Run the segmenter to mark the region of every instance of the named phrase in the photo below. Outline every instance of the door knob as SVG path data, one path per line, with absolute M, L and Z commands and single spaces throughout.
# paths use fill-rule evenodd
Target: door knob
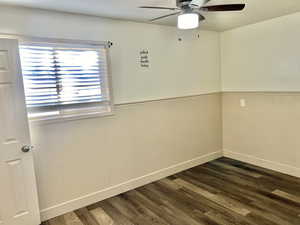
M 26 153 L 31 151 L 33 147 L 34 146 L 26 145 L 21 148 L 22 152 Z

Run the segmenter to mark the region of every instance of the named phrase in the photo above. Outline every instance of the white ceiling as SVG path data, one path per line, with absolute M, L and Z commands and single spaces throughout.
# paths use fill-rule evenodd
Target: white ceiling
M 108 17 L 143 22 L 148 22 L 149 19 L 170 13 L 169 11 L 163 10 L 154 10 L 140 9 L 137 7 L 142 5 L 159 6 L 175 6 L 175 0 L 0 0 L 0 4 L 21 6 L 28 7 L 52 10 L 91 15 Z M 247 3 L 244 11 L 240 12 L 211 12 L 203 13 L 207 20 L 202 23 L 202 29 L 221 31 L 269 19 L 293 13 L 300 11 L 300 0 L 211 0 L 209 4 Z M 162 20 L 156 23 L 171 25 L 176 25 L 176 17 L 171 18 Z

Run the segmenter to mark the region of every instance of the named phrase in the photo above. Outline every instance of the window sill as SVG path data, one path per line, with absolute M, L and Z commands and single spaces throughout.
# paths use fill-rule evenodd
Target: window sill
M 103 117 L 113 116 L 114 114 L 112 107 L 111 110 L 106 112 L 90 112 L 79 114 L 60 115 L 56 116 L 51 116 L 36 118 L 30 118 L 28 119 L 30 124 L 35 125 L 46 124 L 61 123 L 71 121 L 87 119 Z

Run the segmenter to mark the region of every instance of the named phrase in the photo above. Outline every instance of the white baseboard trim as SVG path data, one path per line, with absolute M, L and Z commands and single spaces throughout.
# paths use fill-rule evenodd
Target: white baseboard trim
M 205 163 L 223 156 L 222 150 L 216 152 L 210 153 L 172 166 L 159 170 L 138 178 L 133 179 L 123 183 L 101 190 L 78 198 L 56 205 L 52 207 L 41 210 L 41 217 L 42 221 L 44 221 L 55 217 L 75 210 L 89 205 L 108 198 L 125 192 L 147 184 L 158 180 L 177 173 Z
M 223 153 L 224 156 L 230 158 L 248 163 L 258 166 L 276 171 L 293 176 L 298 177 L 300 177 L 300 168 L 293 167 L 288 165 L 272 161 L 263 159 L 253 156 L 239 153 L 230 151 L 228 150 L 224 150 Z

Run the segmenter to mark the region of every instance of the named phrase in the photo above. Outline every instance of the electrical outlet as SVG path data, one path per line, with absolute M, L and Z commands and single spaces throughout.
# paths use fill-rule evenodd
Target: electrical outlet
M 246 107 L 246 100 L 244 99 L 240 99 L 240 106 L 242 107 Z

